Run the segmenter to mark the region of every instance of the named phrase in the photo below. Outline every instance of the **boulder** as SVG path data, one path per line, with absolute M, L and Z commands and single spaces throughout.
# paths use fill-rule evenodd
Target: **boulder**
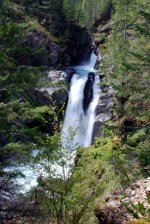
M 64 75 L 64 79 L 66 83 L 70 83 L 73 76 L 76 72 L 74 69 L 70 68 L 65 68 L 63 69 Z M 62 77 L 63 73 L 61 73 L 61 77 L 60 78 Z
M 53 81 L 58 81 L 59 77 L 60 79 L 61 73 L 60 75 L 61 71 L 55 70 L 50 70 L 48 73 L 47 78 L 50 79 L 48 80 L 52 82 Z
M 74 69 L 70 68 L 65 68 L 62 70 L 50 70 L 48 73 L 47 78 L 52 82 L 56 82 L 60 80 L 61 80 L 67 83 L 70 83 L 72 78 L 75 73 L 76 73 Z
M 63 105 L 67 103 L 68 98 L 68 94 L 66 89 L 63 87 L 49 87 L 51 88 L 46 88 L 36 89 L 29 92 L 29 94 L 34 103 L 40 106 L 42 106 L 46 105 L 50 106 L 55 104 L 57 106 L 57 110 L 59 110 Z

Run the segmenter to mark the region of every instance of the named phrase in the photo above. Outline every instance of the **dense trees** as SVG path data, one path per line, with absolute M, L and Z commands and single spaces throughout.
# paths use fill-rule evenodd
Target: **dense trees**
M 1 223 L 7 223 L 7 220 L 15 222 L 19 218 L 20 222 L 26 223 L 27 221 L 46 224 L 50 222 L 55 223 L 73 224 L 93 222 L 92 209 L 97 198 L 112 192 L 121 183 L 125 183 L 129 181 L 127 172 L 129 172 L 131 181 L 135 173 L 137 178 L 137 170 L 132 170 L 134 159 L 140 161 L 141 175 L 147 175 L 149 171 L 150 155 L 150 139 L 149 135 L 150 119 L 149 111 L 150 107 L 149 72 L 149 42 L 150 6 L 148 0 L 92 0 L 63 0 L 59 1 L 55 0 L 46 1 L 42 0 L 33 1 L 27 0 L 1 0 L 0 5 L 0 183 L 0 219 Z M 109 36 L 105 41 L 105 55 L 103 61 L 103 70 L 113 87 L 116 100 L 114 110 L 114 123 L 108 124 L 108 130 L 105 131 L 105 137 L 100 140 L 93 146 L 85 151 L 79 148 L 75 170 L 72 166 L 70 150 L 73 146 L 69 145 L 62 149 L 59 130 L 61 125 L 58 121 L 55 104 L 50 106 L 39 106 L 30 97 L 30 91 L 41 86 L 40 82 L 44 83 L 46 68 L 38 65 L 29 63 L 25 60 L 21 60 L 26 55 L 32 58 L 36 57 L 39 51 L 45 53 L 42 48 L 35 49 L 22 43 L 22 39 L 29 33 L 37 34 L 36 39 L 41 35 L 50 41 L 61 43 L 61 54 L 67 46 L 62 45 L 68 43 L 71 34 L 69 32 L 72 24 L 85 25 L 91 32 L 93 25 L 97 26 L 97 21 L 105 24 L 112 13 L 113 26 Z M 29 193 L 24 195 L 16 193 L 17 183 L 15 178 L 23 175 L 18 169 L 3 169 L 7 166 L 15 167 L 22 163 L 31 164 L 36 170 L 40 170 L 40 175 L 38 179 L 38 185 Z M 53 136 L 42 127 L 53 128 Z M 68 164 L 70 160 L 69 173 L 65 173 L 65 169 Z M 32 153 L 35 149 L 39 150 L 35 157 Z M 47 116 L 52 118 L 47 120 Z M 113 133 L 109 129 L 113 128 Z M 124 161 L 126 157 L 130 159 Z M 61 174 L 57 172 L 61 169 Z M 129 157 L 133 158 L 132 162 Z M 67 26 L 63 25 L 67 22 Z
M 116 124 L 121 132 L 123 144 L 127 144 L 126 148 L 130 147 L 132 152 L 135 150 L 138 155 L 142 158 L 141 165 L 143 164 L 145 158 L 145 169 L 147 169 L 149 158 L 149 119 L 150 121 L 149 113 L 150 103 L 149 80 L 150 82 L 149 73 L 149 24 L 149 12 L 150 6 L 148 1 L 113 1 L 114 11 L 112 19 L 114 23 L 112 30 L 106 43 L 107 49 L 106 57 L 104 61 L 104 70 L 109 76 L 109 80 L 113 85 L 117 102 L 115 108 L 116 113 L 117 111 Z M 147 155 L 147 159 L 144 157 Z
M 0 183 L 0 197 L 1 203 L 0 207 L 1 219 L 1 223 L 6 223 L 7 219 L 11 221 L 15 217 L 29 215 L 28 208 L 20 207 L 20 202 L 23 206 L 24 202 L 16 195 L 18 187 L 14 182 L 15 178 L 22 175 L 18 169 L 4 169 L 5 167 L 16 166 L 29 160 L 29 156 L 34 148 L 39 144 L 39 139 L 41 138 L 46 139 L 46 135 L 40 131 L 40 124 L 44 125 L 47 123 L 46 118 L 46 114 L 52 114 L 53 109 L 46 106 L 41 107 L 37 105 L 31 100 L 29 92 L 36 87 L 38 87 L 39 79 L 45 76 L 46 67 L 38 67 L 30 66 L 25 63 L 20 63 L 20 59 L 26 54 L 33 51 L 33 49 L 23 45 L 21 41 L 28 31 L 28 28 L 33 29 L 26 20 L 26 15 L 23 6 L 17 4 L 13 1 L 1 1 L 0 12 L 0 90 Z M 34 121 L 34 126 L 29 124 Z M 18 3 L 24 3 L 21 1 L 15 1 Z M 12 199 L 14 203 L 10 203 Z

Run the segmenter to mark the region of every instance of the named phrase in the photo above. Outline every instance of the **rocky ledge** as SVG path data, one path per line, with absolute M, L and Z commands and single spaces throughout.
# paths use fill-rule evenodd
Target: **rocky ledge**
M 146 221 L 135 221 L 136 219 L 141 220 L 139 219 L 144 220 L 144 218 L 150 219 L 150 202 L 148 198 L 150 197 L 150 177 L 148 177 L 148 178 L 140 180 L 132 184 L 127 190 L 123 191 L 116 192 L 114 195 L 110 195 L 110 196 L 106 198 L 104 204 L 95 206 L 95 214 L 98 219 L 100 224 L 124 224 L 139 223 L 143 224 L 150 223 L 150 222 Z
M 32 101 L 36 105 L 40 106 L 44 106 L 46 105 L 50 107 L 54 106 L 55 107 L 55 111 L 57 114 L 59 123 L 63 120 L 64 116 L 64 112 L 68 101 L 68 87 L 72 77 L 74 75 L 75 71 L 75 70 L 68 68 L 69 69 L 58 70 L 60 71 L 54 70 L 50 70 L 47 74 L 47 82 L 49 83 L 49 87 L 45 87 L 38 89 L 38 88 L 30 90 L 28 93 Z M 53 128 L 51 125 L 51 121 L 52 117 L 45 113 L 45 117 L 47 121 L 47 125 L 43 126 L 44 125 L 35 120 L 31 120 L 27 122 L 29 127 L 34 127 L 34 125 L 38 123 L 39 126 L 41 131 L 51 134 L 53 134 Z
M 66 68 L 62 70 L 50 70 L 47 74 L 47 81 L 49 82 L 50 86 L 51 87 L 44 87 L 39 89 L 35 89 L 29 92 L 30 96 L 35 103 L 41 106 L 46 105 L 50 106 L 51 105 L 55 104 L 58 109 L 59 110 L 63 105 L 67 103 L 68 97 L 68 93 L 67 88 L 65 85 L 69 84 L 71 80 L 73 75 L 75 74 L 75 70 L 70 68 Z
M 23 47 L 27 50 L 20 56 L 16 58 L 21 65 L 25 65 L 37 67 L 41 66 L 45 66 L 49 68 L 52 67 L 69 66 L 73 64 L 77 64 L 81 59 L 85 59 L 90 56 L 92 49 L 92 39 L 89 34 L 86 28 L 79 26 L 75 24 L 70 24 L 69 37 L 70 38 L 64 37 L 64 44 L 58 41 L 58 39 L 45 29 L 39 24 L 40 29 L 37 28 L 27 33 L 24 37 L 18 38 L 17 43 L 20 48 Z M 62 35 L 61 32 L 58 37 L 65 34 L 66 28 L 66 24 L 61 24 L 64 27 Z
M 71 68 L 64 68 L 61 70 L 51 70 L 49 71 L 47 76 L 48 80 L 54 83 L 61 80 L 62 81 L 64 81 L 66 83 L 70 83 L 72 78 L 75 73 L 75 70 Z
M 105 85 L 106 86 L 101 86 L 101 89 L 100 96 L 96 111 L 96 118 L 94 126 L 93 135 L 93 144 L 94 142 L 94 138 L 99 137 L 100 137 L 104 134 L 102 132 L 105 122 L 109 121 L 112 117 L 112 109 L 114 104 L 113 101 L 113 90 L 111 86 Z M 100 82 L 103 81 L 104 81 L 105 77 L 104 75 L 100 74 Z

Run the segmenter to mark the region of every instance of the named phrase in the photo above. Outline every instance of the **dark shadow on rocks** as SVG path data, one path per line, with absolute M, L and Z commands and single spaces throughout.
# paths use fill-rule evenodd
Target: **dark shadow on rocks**
M 87 81 L 84 88 L 83 95 L 83 107 L 85 114 L 87 110 L 89 106 L 89 105 L 93 98 L 93 85 L 95 78 L 95 74 L 93 72 L 89 72 Z

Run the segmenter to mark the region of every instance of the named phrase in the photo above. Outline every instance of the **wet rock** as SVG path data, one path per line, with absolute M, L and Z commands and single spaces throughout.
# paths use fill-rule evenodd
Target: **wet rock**
M 100 66 L 101 68 L 102 63 L 102 59 L 101 55 L 98 54 L 98 52 L 96 52 L 97 56 L 97 60 L 95 65 L 95 69 L 98 70 L 99 70 Z M 99 74 L 99 77 L 101 77 L 101 74 Z
M 74 69 L 69 68 L 65 68 L 62 70 L 50 70 L 48 73 L 47 78 L 52 82 L 56 82 L 60 80 L 61 80 L 67 83 L 70 83 L 72 78 L 75 73 L 76 73 Z
M 96 109 L 96 117 L 94 125 L 93 134 L 93 138 L 92 143 L 94 143 L 95 136 L 96 137 L 101 137 L 103 133 L 102 134 L 103 127 L 105 122 L 109 121 L 112 117 L 112 108 L 114 104 L 113 101 L 113 94 L 112 87 L 108 86 L 104 88 L 101 88 L 101 92 L 99 102 Z
M 98 115 L 102 113 L 106 112 L 107 108 L 107 105 L 101 102 L 99 102 L 99 104 L 97 105 L 96 112 L 97 116 Z
M 105 122 L 110 120 L 112 116 L 111 112 L 106 112 L 108 113 L 102 113 L 98 116 L 96 118 L 96 122 L 99 121 L 97 122 L 105 123 Z
M 65 74 L 65 76 L 64 77 L 66 82 L 69 83 L 70 83 L 73 76 L 76 72 L 74 69 L 70 68 L 64 68 L 63 70 Z
M 88 75 L 88 78 L 85 85 L 83 93 L 84 97 L 83 95 L 83 107 L 85 114 L 87 110 L 89 105 L 93 98 L 93 85 L 95 78 L 95 74 L 92 72 L 91 71 Z

